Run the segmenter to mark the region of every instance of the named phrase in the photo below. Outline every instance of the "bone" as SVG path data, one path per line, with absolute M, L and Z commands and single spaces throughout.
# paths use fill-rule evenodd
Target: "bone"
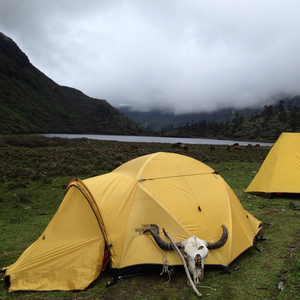
M 185 270 L 186 273 L 189 281 L 194 291 L 199 298 L 203 296 L 202 295 L 197 289 L 191 277 L 186 263 L 184 258 L 179 249 L 172 239 L 170 235 L 163 229 L 164 234 L 168 237 L 171 242 L 171 243 L 175 250 L 177 252 L 181 259 L 183 263 Z

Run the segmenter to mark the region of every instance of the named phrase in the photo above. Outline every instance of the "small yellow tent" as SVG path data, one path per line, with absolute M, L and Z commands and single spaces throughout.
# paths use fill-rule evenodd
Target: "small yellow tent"
M 282 133 L 271 149 L 263 163 L 259 171 L 245 191 L 249 193 L 300 193 L 300 133 Z
M 178 154 L 160 152 L 140 157 L 126 163 L 110 173 L 81 181 L 77 179 L 70 182 L 64 200 L 41 237 L 27 249 L 15 263 L 6 269 L 5 278 L 9 285 L 9 292 L 20 290 L 65 290 L 84 289 L 100 275 L 105 249 L 109 252 L 111 270 L 118 276 L 146 265 L 163 265 L 163 251 L 157 246 L 149 235 L 142 234 L 145 229 L 154 228 L 161 238 L 168 241 L 162 232 L 163 227 L 176 242 L 183 240 L 195 235 L 210 242 L 215 242 L 221 237 L 223 224 L 228 228 L 228 240 L 223 247 L 210 251 L 205 264 L 228 266 L 239 255 L 253 244 L 253 240 L 259 230 L 260 221 L 244 210 L 241 204 L 231 189 L 218 173 L 206 165 L 194 159 Z M 170 265 L 182 265 L 182 261 L 175 252 L 171 251 L 166 254 Z

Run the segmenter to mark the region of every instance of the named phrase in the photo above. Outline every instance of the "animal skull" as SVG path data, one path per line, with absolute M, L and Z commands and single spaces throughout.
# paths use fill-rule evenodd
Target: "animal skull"
M 193 275 L 193 279 L 194 283 L 198 283 L 198 282 L 203 280 L 204 272 L 204 263 L 210 249 L 216 249 L 222 247 L 226 243 L 228 236 L 228 232 L 226 226 L 222 225 L 223 229 L 223 233 L 221 238 L 215 243 L 210 243 L 204 240 L 202 240 L 195 236 L 190 237 L 186 240 L 176 243 L 177 247 L 184 249 L 184 256 L 187 261 L 188 265 L 189 272 Z M 162 249 L 166 251 L 173 250 L 171 243 L 168 243 L 162 240 L 156 232 L 156 231 L 152 229 L 148 229 L 144 232 L 150 232 L 158 246 Z
M 203 280 L 204 272 L 204 266 L 205 260 L 208 254 L 209 250 L 207 247 L 207 242 L 196 237 L 197 236 L 193 236 L 188 239 L 180 242 L 182 248 L 184 248 L 184 256 L 187 260 L 188 268 L 190 272 L 193 276 L 193 280 L 195 284 Z

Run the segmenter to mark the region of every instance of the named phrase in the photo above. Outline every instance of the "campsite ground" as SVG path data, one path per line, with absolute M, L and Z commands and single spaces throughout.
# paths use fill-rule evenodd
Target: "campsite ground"
M 154 143 L 140 143 L 138 149 L 133 149 L 131 143 L 77 139 L 47 138 L 39 136 L 0 136 L 0 268 L 13 264 L 25 249 L 39 237 L 56 211 L 64 196 L 64 190 L 71 179 L 77 177 L 82 179 L 108 172 L 123 163 L 139 156 L 159 151 L 180 153 L 198 159 L 216 170 L 227 181 L 238 197 L 244 208 L 257 217 L 264 224 L 259 236 L 263 236 L 263 241 L 255 243 L 260 252 L 251 247 L 230 265 L 231 274 L 225 274 L 221 268 L 206 268 L 203 282 L 197 287 L 203 295 L 203 299 L 300 299 L 300 210 L 294 210 L 289 207 L 290 200 L 300 204 L 300 196 L 296 197 L 281 195 L 271 198 L 243 193 L 260 167 L 270 148 L 262 147 L 251 149 L 244 148 L 240 151 L 227 151 L 225 146 L 216 146 L 212 152 L 209 145 L 188 145 L 188 150 L 172 148 L 170 144 Z M 0 299 L 177 299 L 197 299 L 191 287 L 187 285 L 187 279 L 183 269 L 176 269 L 176 273 L 170 279 L 166 273 L 160 275 L 161 271 L 127 278 L 107 288 L 107 283 L 112 280 L 109 272 L 103 273 L 87 290 L 78 292 L 19 292 L 8 294 L 4 283 L 0 283 Z M 278 290 L 279 282 L 283 282 L 283 291 Z M 215 289 L 201 288 L 201 286 L 209 286 Z

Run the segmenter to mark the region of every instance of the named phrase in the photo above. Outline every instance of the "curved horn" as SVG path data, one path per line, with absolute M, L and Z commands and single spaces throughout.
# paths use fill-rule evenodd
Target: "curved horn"
M 222 225 L 223 229 L 223 233 L 221 238 L 216 242 L 212 243 L 207 242 L 207 248 L 210 249 L 216 249 L 221 247 L 226 243 L 228 236 L 228 231 L 226 226 L 224 225 Z
M 154 229 L 151 228 L 146 230 L 145 229 L 144 233 L 146 232 L 150 232 L 158 246 L 163 250 L 167 251 L 174 250 L 171 243 L 168 243 L 162 240 L 159 236 Z M 181 244 L 180 242 L 176 243 L 176 244 L 178 248 L 181 248 Z

